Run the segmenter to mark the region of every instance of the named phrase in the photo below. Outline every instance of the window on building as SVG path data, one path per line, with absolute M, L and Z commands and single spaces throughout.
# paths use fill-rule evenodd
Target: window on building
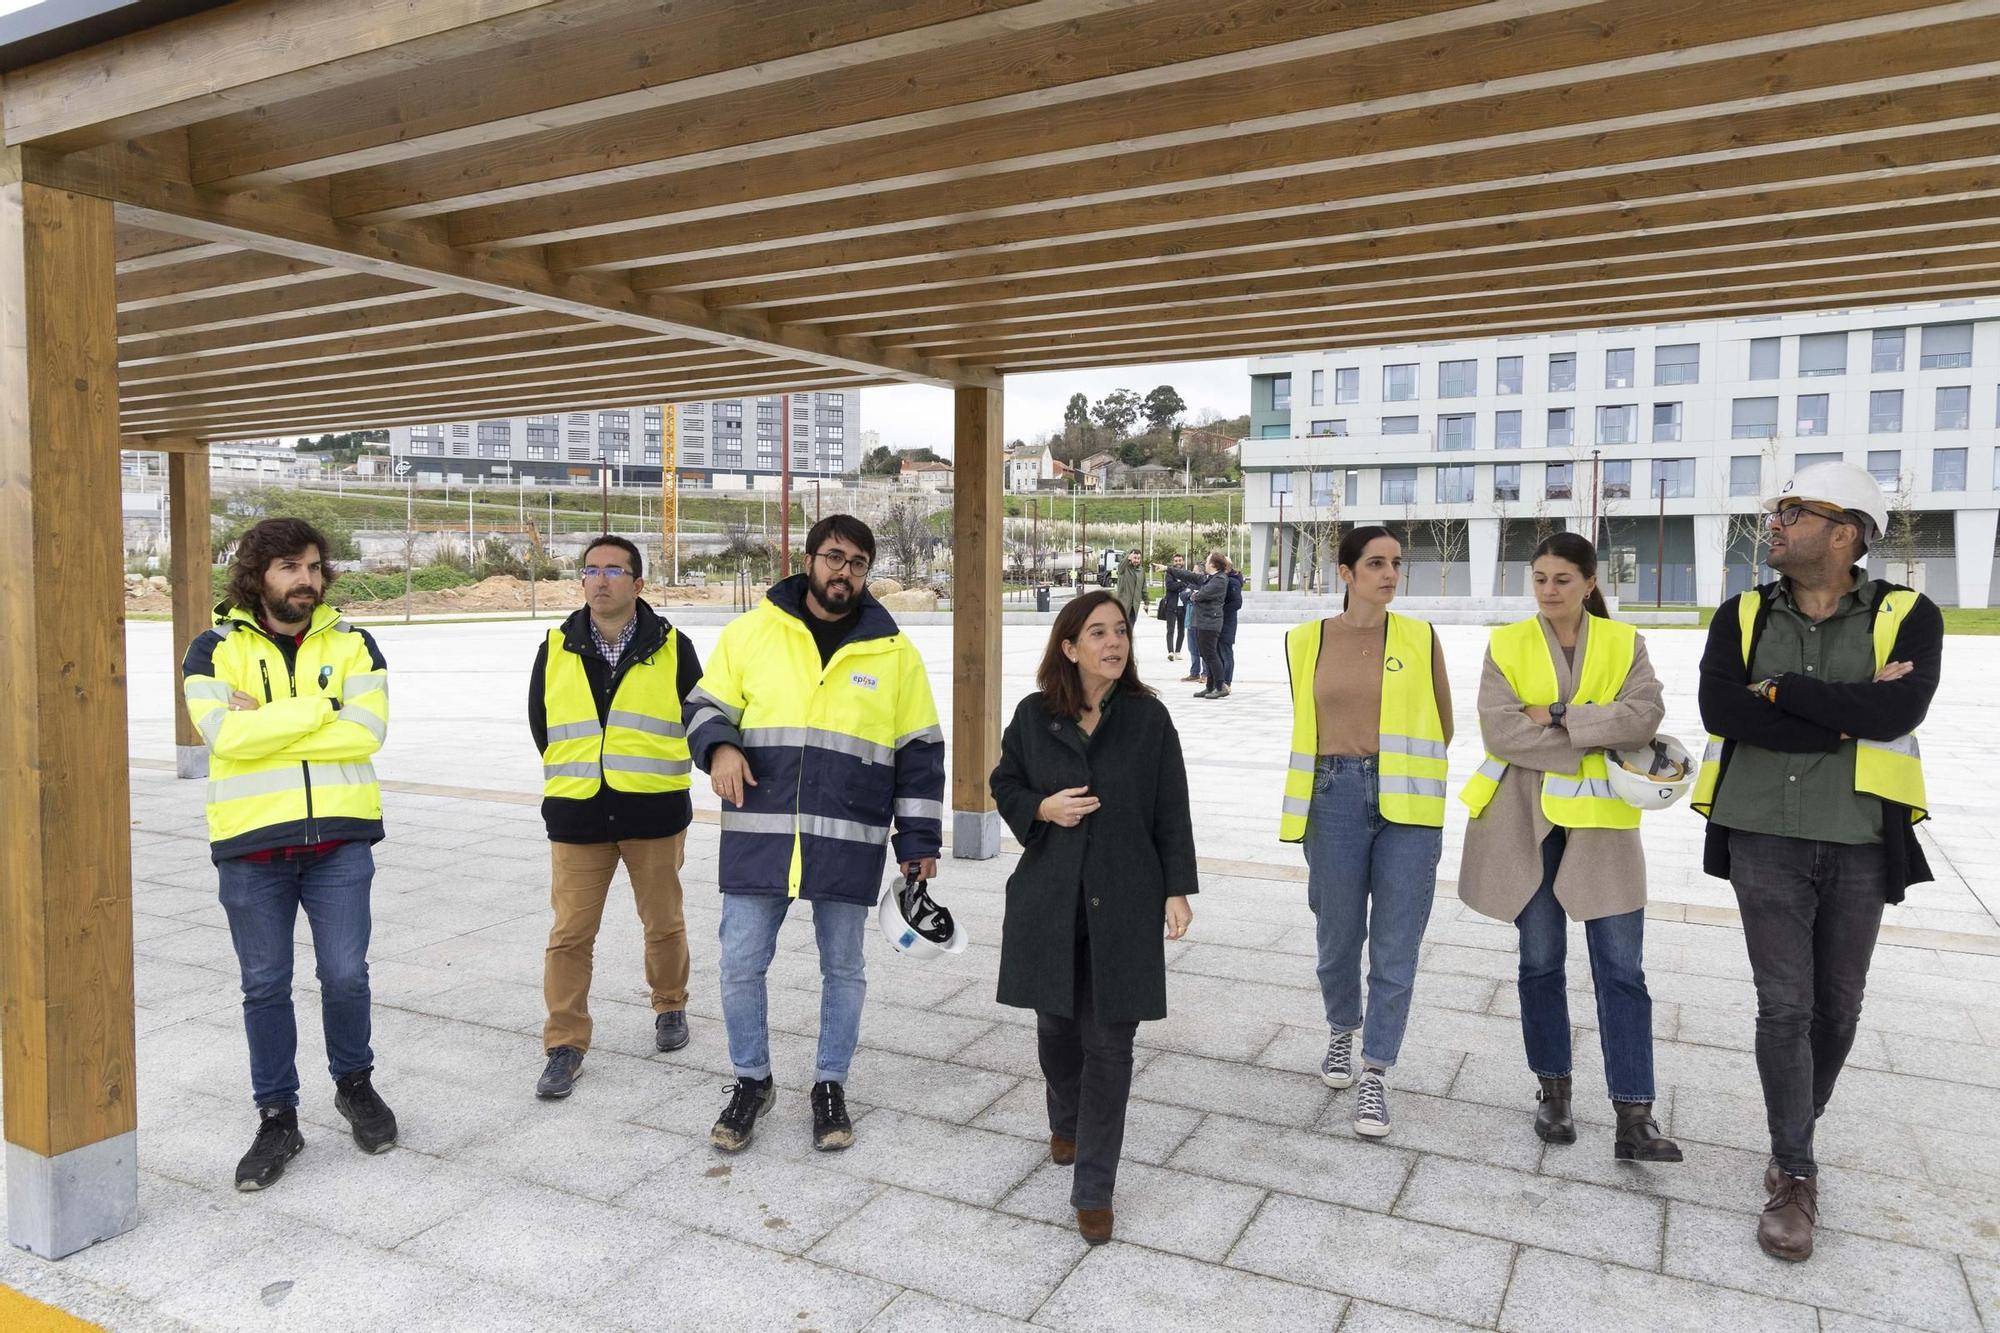
M 1968 324 L 1928 325 L 1922 330 L 1922 352 L 1920 363 L 1921 369 L 1941 369 L 1966 367 L 1971 365 L 1972 340 L 1972 326 Z
M 1605 499 L 1629 499 L 1631 494 L 1631 484 L 1632 464 L 1630 460 L 1605 460 L 1601 466 L 1601 492 Z
M 1829 431 L 1829 412 L 1830 396 L 1825 394 L 1801 395 L 1797 398 L 1796 433 L 1801 436 L 1825 436 Z
M 1500 449 L 1519 449 L 1522 445 L 1522 413 L 1518 410 L 1495 412 L 1495 448 Z
M 1761 457 L 1753 456 L 1733 456 L 1730 461 L 1730 474 L 1729 493 L 1731 497 L 1761 496 Z
M 1903 428 L 1903 394 L 1901 390 L 1870 391 L 1870 433 L 1899 433 Z
M 1803 377 L 1841 375 L 1845 373 L 1848 336 L 1845 332 L 1803 334 L 1799 341 L 1799 355 L 1798 374 Z
M 628 429 L 630 424 L 630 415 L 628 410 L 607 410 L 599 413 L 599 424 L 601 428 L 613 428 Z
M 1605 388 L 1610 389 L 1629 388 L 1634 382 L 1635 351 L 1631 348 L 1615 348 L 1606 350 L 1605 373 Z
M 1886 489 L 1894 489 L 1901 484 L 1900 450 L 1870 450 L 1867 454 L 1867 469 L 1872 477 Z
M 1274 471 L 1269 474 L 1269 496 L 1271 503 L 1276 504 L 1282 499 L 1288 499 L 1292 491 L 1292 477 L 1290 471 Z
M 1551 354 L 1549 358 L 1549 369 L 1548 388 L 1550 392 L 1574 391 L 1576 384 L 1576 354 L 1572 352 Z
M 1438 419 L 1438 449 L 1446 451 L 1469 450 L 1475 447 L 1475 414 L 1463 414 L 1441 415 Z
M 1655 349 L 1655 362 L 1654 381 L 1656 385 L 1695 384 L 1699 379 L 1699 344 L 1682 344 L 1660 346 Z
M 1413 466 L 1403 467 L 1386 467 L 1381 470 L 1381 504 L 1386 505 L 1406 505 L 1416 502 L 1417 468 Z
M 504 442 L 481 441 L 479 445 L 479 456 L 488 459 L 508 459 L 511 454 L 510 445 Z
M 1572 447 L 1574 441 L 1574 409 L 1568 408 L 1548 409 L 1547 418 L 1547 433 L 1546 446 L 1552 448 Z
M 1668 403 L 1653 404 L 1652 437 L 1653 442 L 1676 442 L 1682 439 L 1683 419 L 1683 406 L 1680 402 Z
M 1325 373 L 1323 369 L 1313 369 L 1311 373 L 1311 405 L 1315 406 L 1324 405 Z
M 1967 465 L 1967 449 L 1961 448 L 1935 449 L 1932 455 L 1933 473 L 1931 490 L 1936 491 L 1964 491 L 1966 487 Z
M 1272 377 L 1272 406 L 1274 411 L 1289 411 L 1291 404 L 1291 374 L 1283 374 Z
M 1477 360 L 1465 359 L 1440 362 L 1438 370 L 1439 378 L 1438 396 L 1442 398 L 1473 397 L 1477 395 Z
M 1748 379 L 1753 380 L 1776 380 L 1779 376 L 1780 338 L 1770 337 L 1749 340 L 1749 366 Z
M 1653 462 L 1650 498 L 1660 498 L 1663 486 L 1665 498 L 1689 498 L 1695 494 L 1695 465 L 1693 459 L 1658 459 Z
M 1384 401 L 1411 401 L 1418 398 L 1418 367 L 1415 363 L 1384 366 Z
M 1956 386 L 1936 388 L 1935 429 L 1939 431 L 1951 431 L 1966 430 L 1970 428 L 1970 386 Z
M 471 453 L 471 441 L 463 441 L 453 440 L 451 447 L 452 456 L 459 457 L 469 457 Z
M 1761 398 L 1737 398 L 1732 403 L 1732 438 L 1775 438 L 1777 434 L 1778 399 L 1774 397 Z
M 1493 473 L 1493 500 L 1498 501 L 1516 501 L 1520 499 L 1520 484 L 1521 468 L 1519 464 L 1504 464 L 1495 466 Z
M 1496 363 L 1496 392 L 1503 396 L 1515 396 L 1523 393 L 1523 374 L 1524 358 L 1519 356 L 1499 357 Z
M 1545 497 L 1552 500 L 1572 498 L 1573 465 L 1568 463 L 1550 463 L 1545 467 Z
M 738 400 L 729 400 L 717 405 L 717 415 L 719 419 L 740 421 L 743 414 L 742 402 Z
M 1344 472 L 1344 484 L 1343 495 L 1344 503 L 1351 505 L 1357 505 L 1361 504 L 1360 489 L 1360 469 L 1349 469 Z
M 630 464 L 630 447 L 620 447 L 611 450 L 608 455 L 608 461 L 614 464 Z
M 1835 463 L 1843 461 L 1843 455 L 1837 452 L 1804 452 L 1795 455 L 1793 465 L 1794 472 L 1817 464 L 1828 463 Z
M 558 450 L 555 445 L 531 443 L 527 447 L 527 458 L 532 461 L 555 461 L 558 457 Z
M 1359 401 L 1360 387 L 1360 367 L 1343 367 L 1335 369 L 1335 403 L 1351 403 Z
M 1614 405 L 1610 406 L 1600 406 L 1597 410 L 1596 436 L 1598 443 L 1606 445 L 1630 444 L 1636 442 L 1636 405 Z
M 1381 435 L 1392 435 L 1417 434 L 1419 430 L 1419 419 L 1415 416 L 1396 416 L 1381 418 Z
M 1318 419 L 1310 422 L 1310 434 L 1314 436 L 1344 436 L 1348 434 L 1347 424 L 1344 419 Z
M 1475 468 L 1470 465 L 1453 465 L 1436 467 L 1436 502 L 1443 504 L 1469 503 L 1473 499 L 1475 474 Z
M 592 461 L 595 455 L 590 447 L 571 445 L 567 452 L 569 461 Z
M 1905 368 L 1905 330 L 1899 329 L 1878 329 L 1873 331 L 1871 350 L 1871 369 L 1875 372 L 1898 372 Z
M 1259 438 L 1289 438 L 1291 433 L 1289 426 L 1281 423 L 1276 424 L 1265 424 L 1259 427 Z

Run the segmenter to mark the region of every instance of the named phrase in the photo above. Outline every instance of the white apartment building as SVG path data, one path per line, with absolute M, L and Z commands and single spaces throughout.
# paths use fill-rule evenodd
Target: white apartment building
M 688 403 L 666 408 L 650 406 L 394 428 L 390 431 L 392 457 L 409 460 L 419 481 L 598 485 L 601 468 L 610 467 L 615 482 L 656 486 L 662 479 L 665 412 L 672 412 L 677 462 L 682 485 L 728 489 L 776 489 L 782 470 L 780 439 L 789 435 L 793 476 L 831 478 L 858 469 L 861 459 L 858 391 L 849 390 Z M 789 401 L 789 431 L 780 422 Z
M 1799 466 L 1834 458 L 1866 467 L 1892 496 L 1892 528 L 1869 554 L 1873 571 L 1916 585 L 1941 604 L 1986 607 L 1993 587 L 2000 494 L 2000 300 L 1265 356 L 1252 360 L 1252 431 L 1242 448 L 1253 587 L 1330 587 L 1332 533 L 1357 523 L 1386 523 L 1404 536 L 1413 593 L 1523 593 L 1527 559 L 1540 533 L 1598 530 L 1601 580 L 1623 598 L 1709 604 L 1764 578 L 1756 506 Z

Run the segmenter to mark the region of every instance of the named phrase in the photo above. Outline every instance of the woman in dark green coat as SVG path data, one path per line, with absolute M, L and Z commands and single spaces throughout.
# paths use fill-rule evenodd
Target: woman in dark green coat
M 1183 936 L 1193 918 L 1186 897 L 1197 891 L 1195 857 L 1185 771 L 1178 736 L 1167 710 L 1136 675 L 1126 613 L 1112 593 L 1092 592 L 1073 599 L 1057 617 L 1037 678 L 1040 690 L 1022 700 L 1004 734 L 1001 759 L 989 781 L 998 810 L 1025 850 L 1007 886 L 998 1001 L 1037 1011 L 1040 1064 L 1046 1077 L 1052 1160 L 1075 1167 L 1072 1200 L 1083 1239 L 1100 1245 L 1112 1235 L 1111 1197 L 1122 1143 L 1137 1024 L 1166 1016 L 1164 943 Z

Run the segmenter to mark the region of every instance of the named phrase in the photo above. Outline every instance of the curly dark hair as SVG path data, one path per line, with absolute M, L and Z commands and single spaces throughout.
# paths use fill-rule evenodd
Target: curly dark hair
M 327 539 L 316 527 L 301 518 L 273 517 L 259 522 L 249 529 L 238 542 L 230 568 L 226 599 L 230 606 L 258 615 L 263 613 L 264 580 L 273 560 L 302 553 L 309 546 L 317 549 L 321 557 L 324 585 L 330 588 L 337 577 Z

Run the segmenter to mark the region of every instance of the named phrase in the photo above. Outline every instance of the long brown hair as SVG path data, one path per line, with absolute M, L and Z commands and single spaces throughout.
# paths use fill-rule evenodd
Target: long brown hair
M 261 617 L 264 611 L 265 576 L 273 560 L 302 553 L 309 546 L 317 549 L 322 562 L 323 588 L 330 588 L 337 577 L 327 540 L 317 528 L 305 520 L 288 517 L 276 517 L 263 520 L 249 529 L 238 542 L 230 568 L 226 594 L 229 605 Z
M 1570 563 L 1586 578 L 1596 579 L 1598 561 L 1594 545 L 1580 534 L 1569 532 L 1554 533 L 1541 541 L 1534 551 L 1531 562 L 1545 556 L 1552 556 Z M 1599 618 L 1612 619 L 1599 585 L 1594 585 L 1585 597 L 1583 605 L 1588 614 Z
M 1045 652 L 1036 672 L 1036 682 L 1044 697 L 1045 705 L 1052 716 L 1080 717 L 1083 710 L 1084 696 L 1079 667 L 1064 654 L 1063 645 L 1079 638 L 1086 623 L 1099 607 L 1108 604 L 1118 609 L 1121 619 L 1126 619 L 1129 640 L 1131 625 L 1113 591 L 1100 589 L 1079 595 L 1068 602 L 1056 617 Z M 1152 695 L 1156 692 L 1141 682 L 1136 667 L 1136 653 L 1128 649 L 1127 661 L 1118 682 L 1119 689 Z

